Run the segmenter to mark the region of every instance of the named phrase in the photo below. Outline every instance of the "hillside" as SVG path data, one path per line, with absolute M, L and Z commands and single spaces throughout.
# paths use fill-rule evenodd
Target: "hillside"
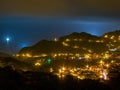
M 33 55 L 38 55 L 43 53 L 47 54 L 58 53 L 82 53 L 80 54 L 85 53 L 90 53 L 88 52 L 95 53 L 100 53 L 104 52 L 108 49 L 105 42 L 100 38 L 102 37 L 98 37 L 84 32 L 79 33 L 76 32 L 72 33 L 72 34 L 61 37 L 55 40 L 50 41 L 46 40 L 43 40 L 34 45 L 30 47 L 26 47 L 20 50 L 19 54 L 20 52 L 20 54 L 29 53 Z

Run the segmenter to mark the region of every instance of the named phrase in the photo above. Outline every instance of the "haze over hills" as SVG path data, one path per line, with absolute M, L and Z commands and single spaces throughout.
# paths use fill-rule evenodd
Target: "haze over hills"
M 46 40 L 43 40 L 34 45 L 30 47 L 26 47 L 20 50 L 19 54 L 30 53 L 32 55 L 47 54 L 49 55 L 55 53 L 74 53 L 72 54 L 78 53 L 82 54 L 89 53 L 95 53 L 99 54 L 107 51 L 112 47 L 112 48 L 116 48 L 119 49 L 120 38 L 119 34 L 120 36 L 120 31 L 112 31 L 114 32 L 110 32 L 103 34 L 105 35 L 100 36 L 100 37 L 93 35 L 83 32 L 79 33 L 75 32 L 69 35 L 63 36 L 59 38 L 55 38 L 55 39 L 50 41 Z M 109 43 L 109 47 L 108 45 Z

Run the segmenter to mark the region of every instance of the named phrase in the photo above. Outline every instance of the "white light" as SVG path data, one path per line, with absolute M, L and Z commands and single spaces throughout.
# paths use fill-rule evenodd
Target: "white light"
M 118 49 L 116 48 L 112 48 L 114 49 L 110 49 L 110 51 L 116 51 Z
M 7 43 L 9 40 L 10 42 L 10 38 L 6 38 Z
M 80 60 L 83 58 L 81 57 L 77 58 Z
M 8 45 L 9 41 L 10 43 L 10 38 L 9 37 L 5 37 L 7 38 L 5 39 Z

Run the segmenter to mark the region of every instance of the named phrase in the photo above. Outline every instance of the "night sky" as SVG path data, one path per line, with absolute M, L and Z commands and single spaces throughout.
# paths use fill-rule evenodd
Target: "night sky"
M 118 0 L 0 0 L 0 52 L 5 52 L 13 54 L 13 53 L 17 53 L 20 49 L 24 47 L 33 45 L 39 41 L 43 39 L 47 39 L 50 40 L 56 37 L 58 37 L 69 34 L 73 32 L 87 32 L 91 34 L 99 36 L 105 33 L 110 31 L 119 30 L 120 28 L 120 1 Z M 8 43 L 6 40 L 6 38 L 10 39 Z

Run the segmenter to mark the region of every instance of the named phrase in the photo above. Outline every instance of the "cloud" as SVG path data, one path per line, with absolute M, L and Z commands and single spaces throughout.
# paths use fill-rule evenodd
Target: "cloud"
M 120 9 L 119 11 L 120 5 L 119 6 L 120 1 L 118 0 L 1 0 L 0 3 L 0 10 L 1 14 L 16 15 L 44 15 L 42 16 L 46 15 L 51 16 L 49 15 L 60 16 L 105 16 L 116 17 L 120 15 Z

